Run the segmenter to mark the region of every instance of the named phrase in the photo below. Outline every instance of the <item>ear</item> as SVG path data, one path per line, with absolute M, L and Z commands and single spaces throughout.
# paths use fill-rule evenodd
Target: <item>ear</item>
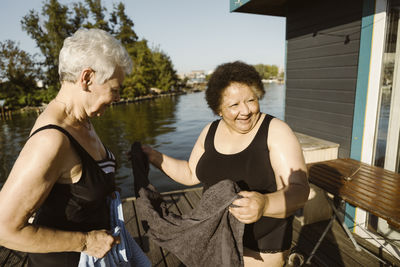
M 84 69 L 83 69 L 79 78 L 79 83 L 81 87 L 84 91 L 89 91 L 88 87 L 92 82 L 93 77 L 94 79 L 94 71 L 90 68 L 86 68 Z

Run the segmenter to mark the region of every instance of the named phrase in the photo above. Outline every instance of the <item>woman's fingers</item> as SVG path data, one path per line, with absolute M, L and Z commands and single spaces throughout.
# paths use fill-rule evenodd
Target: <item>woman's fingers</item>
M 118 244 L 120 242 L 119 237 L 115 237 L 113 236 L 105 230 L 94 230 L 96 231 L 92 231 L 87 234 L 86 245 L 86 249 L 84 252 L 89 255 L 98 258 L 103 258 L 112 247 L 114 244 Z
M 236 207 L 230 207 L 229 210 L 238 220 L 244 223 L 252 223 L 258 220 L 263 214 L 264 207 L 266 200 L 263 195 L 257 192 L 251 191 L 242 191 L 238 194 L 242 197 L 236 200 L 231 203 Z
M 251 223 L 257 221 L 257 216 L 254 215 L 256 214 L 251 214 L 247 213 L 241 208 L 229 208 L 229 210 L 234 217 L 241 222 L 246 224 Z

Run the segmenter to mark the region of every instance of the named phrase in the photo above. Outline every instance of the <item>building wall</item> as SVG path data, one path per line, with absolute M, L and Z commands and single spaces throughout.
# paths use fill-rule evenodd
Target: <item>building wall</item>
M 323 1 L 315 0 L 308 0 L 304 1 L 288 1 L 286 27 L 287 51 L 286 74 L 286 94 L 285 119 L 294 131 L 309 135 L 340 144 L 339 157 L 349 157 L 350 153 L 355 96 L 356 89 L 362 13 L 363 0 L 327 0 Z

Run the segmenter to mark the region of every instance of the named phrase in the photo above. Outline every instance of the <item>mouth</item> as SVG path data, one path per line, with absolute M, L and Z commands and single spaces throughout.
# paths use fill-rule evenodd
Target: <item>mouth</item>
M 238 118 L 237 120 L 241 122 L 247 122 L 251 120 L 251 117 L 247 117 L 245 118 Z

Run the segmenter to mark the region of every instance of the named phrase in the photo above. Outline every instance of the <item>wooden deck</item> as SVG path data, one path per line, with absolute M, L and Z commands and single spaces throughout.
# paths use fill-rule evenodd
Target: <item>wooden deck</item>
M 351 242 L 347 237 L 337 222 L 335 222 L 314 257 L 310 266 L 349 266 L 353 267 L 360 266 L 384 266 L 375 258 L 365 251 L 357 252 Z M 123 201 L 123 208 L 126 225 L 128 230 L 149 257 L 154 266 L 165 267 L 185 266 L 174 255 L 156 245 L 145 236 L 140 221 L 136 213 L 135 198 L 128 198 Z M 294 222 L 293 243 L 294 249 L 306 257 L 311 251 L 328 222 L 321 222 L 301 227 L 300 223 L 296 218 Z M 170 211 L 180 214 L 186 213 L 196 206 L 201 197 L 202 188 L 193 188 L 179 191 L 164 193 L 163 197 L 168 206 Z M 0 266 L 27 266 L 25 253 L 13 251 L 0 247 Z M 359 238 L 355 235 L 356 240 L 362 245 L 367 247 L 371 252 L 384 258 L 390 264 L 394 266 L 400 266 L 400 261 L 375 247 L 371 246 L 368 242 Z

